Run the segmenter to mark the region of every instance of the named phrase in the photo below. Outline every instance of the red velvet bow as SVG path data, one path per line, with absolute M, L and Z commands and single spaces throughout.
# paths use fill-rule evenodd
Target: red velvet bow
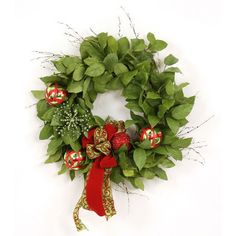
M 100 216 L 104 216 L 105 212 L 103 204 L 103 189 L 104 173 L 104 169 L 107 168 L 112 168 L 116 166 L 117 164 L 116 159 L 111 154 L 105 155 L 101 152 L 100 153 L 100 155 L 95 156 L 95 161 L 94 161 L 90 170 L 88 174 L 86 187 L 86 197 L 89 208 L 89 209 L 94 211 Z M 96 129 L 102 129 L 106 131 L 106 141 L 110 142 L 112 138 L 117 131 L 117 129 L 114 125 L 110 124 L 106 124 L 103 128 L 99 128 L 93 129 L 88 132 L 88 137 L 83 137 L 82 140 L 82 147 L 87 149 L 88 145 L 94 145 L 94 149 L 96 149 L 95 143 L 96 137 L 94 137 Z M 98 150 L 95 150 L 96 154 L 100 151 Z

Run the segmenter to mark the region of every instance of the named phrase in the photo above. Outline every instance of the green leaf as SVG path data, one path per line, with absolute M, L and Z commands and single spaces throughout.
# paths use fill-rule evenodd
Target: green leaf
M 39 139 L 42 140 L 48 139 L 53 133 L 53 127 L 50 126 L 50 124 L 46 124 L 42 129 L 39 135 Z
M 85 98 L 87 94 L 87 92 L 91 79 L 92 78 L 87 78 L 84 80 L 83 87 L 83 98 Z
M 94 45 L 94 39 L 93 37 L 89 37 L 85 39 L 80 45 L 80 50 L 81 58 L 84 59 L 88 57 L 89 56 L 90 56 L 94 58 L 98 58 L 96 59 L 101 60 L 103 58 L 103 54 L 99 49 L 99 48 L 94 46 L 93 43 Z
M 83 91 L 83 85 L 84 81 L 83 80 L 79 81 L 74 81 L 72 80 L 69 84 L 67 88 L 67 91 L 70 93 L 79 93 Z
M 73 181 L 75 177 L 75 171 L 71 170 L 70 169 L 69 173 L 71 181 Z
M 100 126 L 104 126 L 105 122 L 102 118 L 98 116 L 94 116 L 93 118 L 95 119 L 96 124 L 98 124 Z
M 31 91 L 33 95 L 36 99 L 41 100 L 45 98 L 45 91 L 43 90 L 33 90 Z
M 108 36 L 107 38 L 107 33 L 101 32 L 103 33 L 100 33 L 97 35 L 98 41 L 100 45 L 104 50 L 107 44 L 107 40 Z
M 51 121 L 56 110 L 56 108 L 54 107 L 49 108 L 42 116 L 42 119 L 46 121 Z
M 135 102 L 129 102 L 124 106 L 131 110 L 137 112 L 143 112 L 142 108 Z
M 155 153 L 163 155 L 167 155 L 168 153 L 168 152 L 165 147 L 160 146 L 154 149 L 154 151 Z
M 52 76 L 47 76 L 39 78 L 46 84 L 50 84 L 55 82 L 59 82 L 62 78 L 56 75 L 50 75 Z
M 165 57 L 164 61 L 165 65 L 169 65 L 169 66 L 174 64 L 178 62 L 178 59 L 171 54 L 170 54 L 166 57 Z
M 65 73 L 69 75 L 70 74 L 74 71 L 79 63 L 81 63 L 81 59 L 79 57 L 75 56 L 66 56 L 62 58 L 61 59 L 61 60 L 63 64 L 66 68 L 66 72 Z
M 143 39 L 139 39 L 135 38 L 137 39 L 131 39 L 131 42 L 132 48 L 135 52 L 139 52 L 144 50 L 146 48 L 145 41 Z
M 183 159 L 182 152 L 178 149 L 170 147 L 171 146 L 166 146 L 166 148 L 168 152 L 168 154 L 176 160 L 182 160 Z
M 128 71 L 128 68 L 122 63 L 118 63 L 114 65 L 114 72 L 117 76 L 118 75 L 122 74 Z
M 48 147 L 47 151 L 48 155 L 52 155 L 56 153 L 57 149 L 61 146 L 62 142 L 62 139 L 60 138 L 55 138 L 53 139 L 52 139 L 48 145 Z
M 124 176 L 129 177 L 131 177 L 135 175 L 135 173 L 133 169 L 125 169 L 127 170 L 123 170 L 123 172 Z
M 67 170 L 67 168 L 65 164 L 63 163 L 61 167 L 60 171 L 58 171 L 58 175 L 64 174 Z
M 145 140 L 139 144 L 138 145 L 140 148 L 145 149 L 150 149 L 151 148 L 151 144 L 150 140 L 147 139 Z
M 123 96 L 126 98 L 132 99 L 136 99 L 139 98 L 141 92 L 141 88 L 138 86 L 133 84 L 129 84 L 123 91 Z
M 155 171 L 157 176 L 161 179 L 166 180 L 168 179 L 166 172 L 162 169 L 158 167 L 156 167 Z
M 53 64 L 58 71 L 62 73 L 66 73 L 66 69 L 65 65 L 64 65 L 62 60 L 64 59 L 62 57 L 60 60 L 56 61 L 52 61 Z
M 113 79 L 107 84 L 106 88 L 110 90 L 118 90 L 123 88 L 122 82 L 120 81 L 119 77 L 117 77 Z
M 122 168 L 120 169 L 126 170 L 131 169 L 132 166 L 130 161 L 127 156 L 125 152 L 121 152 L 117 155 L 119 155 L 119 160 L 118 158 L 119 162 L 119 166 Z
M 82 80 L 83 78 L 83 77 L 85 70 L 84 66 L 82 64 L 78 64 L 80 65 L 77 65 L 73 73 L 73 80 L 78 81 Z
M 146 169 L 142 169 L 140 172 L 140 173 L 144 178 L 148 179 L 152 179 L 156 176 L 154 172 L 150 170 L 145 168 Z
M 62 156 L 62 154 L 61 150 L 58 150 L 57 152 L 49 156 L 48 158 L 45 162 L 45 164 L 56 162 L 60 160 Z
M 66 132 L 65 133 L 62 137 L 64 143 L 70 145 L 68 144 L 74 143 L 75 139 L 76 138 L 71 138 L 74 137 L 70 134 L 72 133 L 68 131 Z
M 167 168 L 171 168 L 175 166 L 175 163 L 172 161 L 166 158 L 167 159 L 163 159 L 160 164 L 164 167 Z
M 140 179 L 142 178 L 137 178 L 139 177 L 135 178 L 134 179 L 134 185 L 138 188 L 144 191 L 144 185 L 142 180 Z
M 139 170 L 141 170 L 145 164 L 147 158 L 145 150 L 140 148 L 136 148 L 134 151 L 133 155 L 134 161 Z
M 175 90 L 178 91 L 179 91 L 185 87 L 189 85 L 189 83 L 187 82 L 183 82 L 185 83 L 182 83 L 176 86 Z
M 155 127 L 157 124 L 158 122 L 159 124 L 160 119 L 156 116 L 152 115 L 148 115 L 148 119 L 149 123 L 151 126 L 151 127 Z
M 120 55 L 126 55 L 128 52 L 130 47 L 129 40 L 125 37 L 121 38 L 118 40 L 118 51 Z
M 108 54 L 106 57 L 105 56 L 103 63 L 104 61 L 105 66 L 108 71 L 113 72 L 115 64 L 119 63 L 118 62 L 118 58 L 117 54 L 113 53 Z
M 114 183 L 118 184 L 124 181 L 124 180 L 121 174 L 121 171 L 119 167 L 114 167 L 116 168 L 112 168 L 111 179 Z
M 65 164 L 63 163 L 60 170 L 58 171 L 58 175 L 60 175 L 66 173 L 67 169 L 68 170 Z
M 164 41 L 160 40 L 156 40 L 153 42 L 151 42 L 149 46 L 148 46 L 150 50 L 154 52 L 156 51 L 160 51 L 166 48 L 167 47 L 167 43 Z
M 173 142 L 171 145 L 173 148 L 186 148 L 191 144 L 192 140 L 192 138 L 186 138 L 184 139 L 179 139 Z
M 146 98 L 149 99 L 157 99 L 161 98 L 159 94 L 155 93 L 156 92 L 149 91 L 148 93 L 147 91 L 147 94 Z
M 184 119 L 191 111 L 193 107 L 193 104 L 182 104 L 184 105 L 180 105 L 173 108 L 171 113 L 173 118 L 174 118 L 178 120 L 179 119 Z
M 137 123 L 137 121 L 131 120 L 126 120 L 125 123 L 125 127 L 126 129 L 133 125 Z
M 76 152 L 78 152 L 81 148 L 81 146 L 79 142 L 77 141 L 73 142 L 70 142 L 70 145 L 72 149 Z
M 45 100 L 40 100 L 39 102 L 38 100 L 37 107 L 37 114 L 40 119 L 42 119 L 43 114 L 47 111 L 50 107 Z
M 179 125 L 178 121 L 168 117 L 166 120 L 169 127 L 171 129 L 174 134 L 176 134 L 177 133 L 179 129 Z
M 150 43 L 155 43 L 156 39 L 153 33 L 149 32 L 147 35 L 147 38 Z
M 117 53 L 118 48 L 118 44 L 115 38 L 111 36 L 109 36 L 108 39 L 108 49 L 110 53 Z
M 170 144 L 175 141 L 179 139 L 174 135 L 171 135 L 165 134 L 163 139 L 162 144 L 166 144 L 164 145 L 169 144 Z
M 155 155 L 149 155 L 147 158 L 144 168 L 151 168 L 157 166 L 158 162 L 158 157 L 157 159 Z
M 134 71 L 130 71 L 125 73 L 121 75 L 121 80 L 122 82 L 125 86 L 129 84 L 137 73 L 139 71 L 135 70 Z
M 128 149 L 127 145 L 125 144 L 124 144 L 117 150 L 116 151 L 118 154 L 120 153 L 123 153 L 127 151 Z
M 167 111 L 174 105 L 175 101 L 174 99 L 163 99 L 162 102 L 163 103 L 159 106 L 158 117 L 161 118 L 163 117 L 166 111 Z
M 92 77 L 96 77 L 101 75 L 103 74 L 105 70 L 105 66 L 103 64 L 99 63 L 95 63 L 91 65 L 90 65 L 85 72 L 85 74 Z
M 172 96 L 174 94 L 175 88 L 174 90 L 174 85 L 171 80 L 169 80 L 166 85 L 166 87 L 165 85 L 166 93 L 170 96 Z
M 165 72 L 169 72 L 178 73 L 182 73 L 182 71 L 177 67 L 170 67 L 166 69 Z
M 85 59 L 84 58 L 84 63 L 89 66 L 96 63 L 100 63 L 100 60 L 97 58 L 93 57 L 89 57 Z

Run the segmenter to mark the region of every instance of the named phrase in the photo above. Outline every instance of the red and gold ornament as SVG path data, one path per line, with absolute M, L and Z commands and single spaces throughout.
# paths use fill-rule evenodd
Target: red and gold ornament
M 67 96 L 67 92 L 64 88 L 60 86 L 56 83 L 52 83 L 54 84 L 50 84 L 46 89 L 45 94 L 45 98 L 48 104 L 52 106 L 54 106 L 62 103 L 66 100 Z
M 111 141 L 112 147 L 113 150 L 117 150 L 121 148 L 124 144 L 128 150 L 131 146 L 130 142 L 130 138 L 128 134 L 125 132 L 121 132 L 114 134 L 114 135 Z
M 78 170 L 82 168 L 83 161 L 85 160 L 85 157 L 83 156 L 81 151 L 76 152 L 72 150 L 67 150 L 65 154 L 64 155 L 64 163 L 69 170 Z
M 162 132 L 159 130 L 149 127 L 145 128 L 144 127 L 141 131 L 140 136 L 140 141 L 142 141 L 149 140 L 150 142 L 150 146 L 151 148 L 155 148 L 159 146 L 160 146 L 163 136 Z

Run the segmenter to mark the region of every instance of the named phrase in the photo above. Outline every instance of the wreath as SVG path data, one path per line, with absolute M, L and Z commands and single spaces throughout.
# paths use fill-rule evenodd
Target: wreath
M 111 181 L 118 184 L 128 181 L 136 188 L 144 190 L 143 180 L 157 178 L 167 180 L 165 169 L 175 166 L 175 161 L 181 161 L 183 157 L 181 152 L 191 144 L 192 139 L 179 135 L 179 130 L 189 122 L 186 118 L 191 111 L 195 100 L 195 96 L 188 97 L 184 95 L 183 89 L 188 83 L 176 84 L 175 77 L 177 73 L 181 73 L 180 69 L 172 65 L 178 62 L 177 58 L 171 54 L 162 59 L 155 60 L 155 56 L 168 46 L 166 42 L 157 38 L 151 33 L 147 33 L 147 40 L 137 37 L 130 40 L 126 37 L 115 38 L 107 33 L 102 33 L 84 38 L 80 45 L 80 56 L 72 56 L 68 55 L 60 56 L 55 60 L 51 60 L 56 70 L 52 75 L 40 78 L 47 88 L 43 91 L 37 90 L 32 91 L 35 98 L 39 99 L 37 106 L 37 116 L 45 123 L 39 135 L 39 140 L 50 139 L 47 151 L 48 158 L 44 163 L 63 162 L 58 174 L 68 172 L 72 181 L 77 173 L 84 176 L 85 181 L 83 193 L 76 206 L 73 215 L 77 230 L 86 228 L 78 216 L 78 210 L 82 208 L 94 211 L 100 216 L 105 216 L 107 219 L 116 213 L 112 196 Z M 131 119 L 124 121 L 117 121 L 110 118 L 104 119 L 92 114 L 93 104 L 98 94 L 112 90 L 122 90 L 122 95 L 127 102 L 125 106 L 129 109 Z

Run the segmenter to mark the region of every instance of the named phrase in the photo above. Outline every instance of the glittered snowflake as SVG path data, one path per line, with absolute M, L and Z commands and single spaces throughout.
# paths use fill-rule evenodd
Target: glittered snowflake
M 54 114 L 53 119 L 51 124 L 55 126 L 55 130 L 57 134 L 63 137 L 68 136 L 72 139 L 74 140 L 78 139 L 82 132 L 83 133 L 87 133 L 88 131 L 92 126 L 92 115 L 90 111 L 88 110 L 83 110 L 78 106 L 80 105 L 75 105 L 71 106 L 68 102 L 64 102 L 60 107 L 58 107 Z

